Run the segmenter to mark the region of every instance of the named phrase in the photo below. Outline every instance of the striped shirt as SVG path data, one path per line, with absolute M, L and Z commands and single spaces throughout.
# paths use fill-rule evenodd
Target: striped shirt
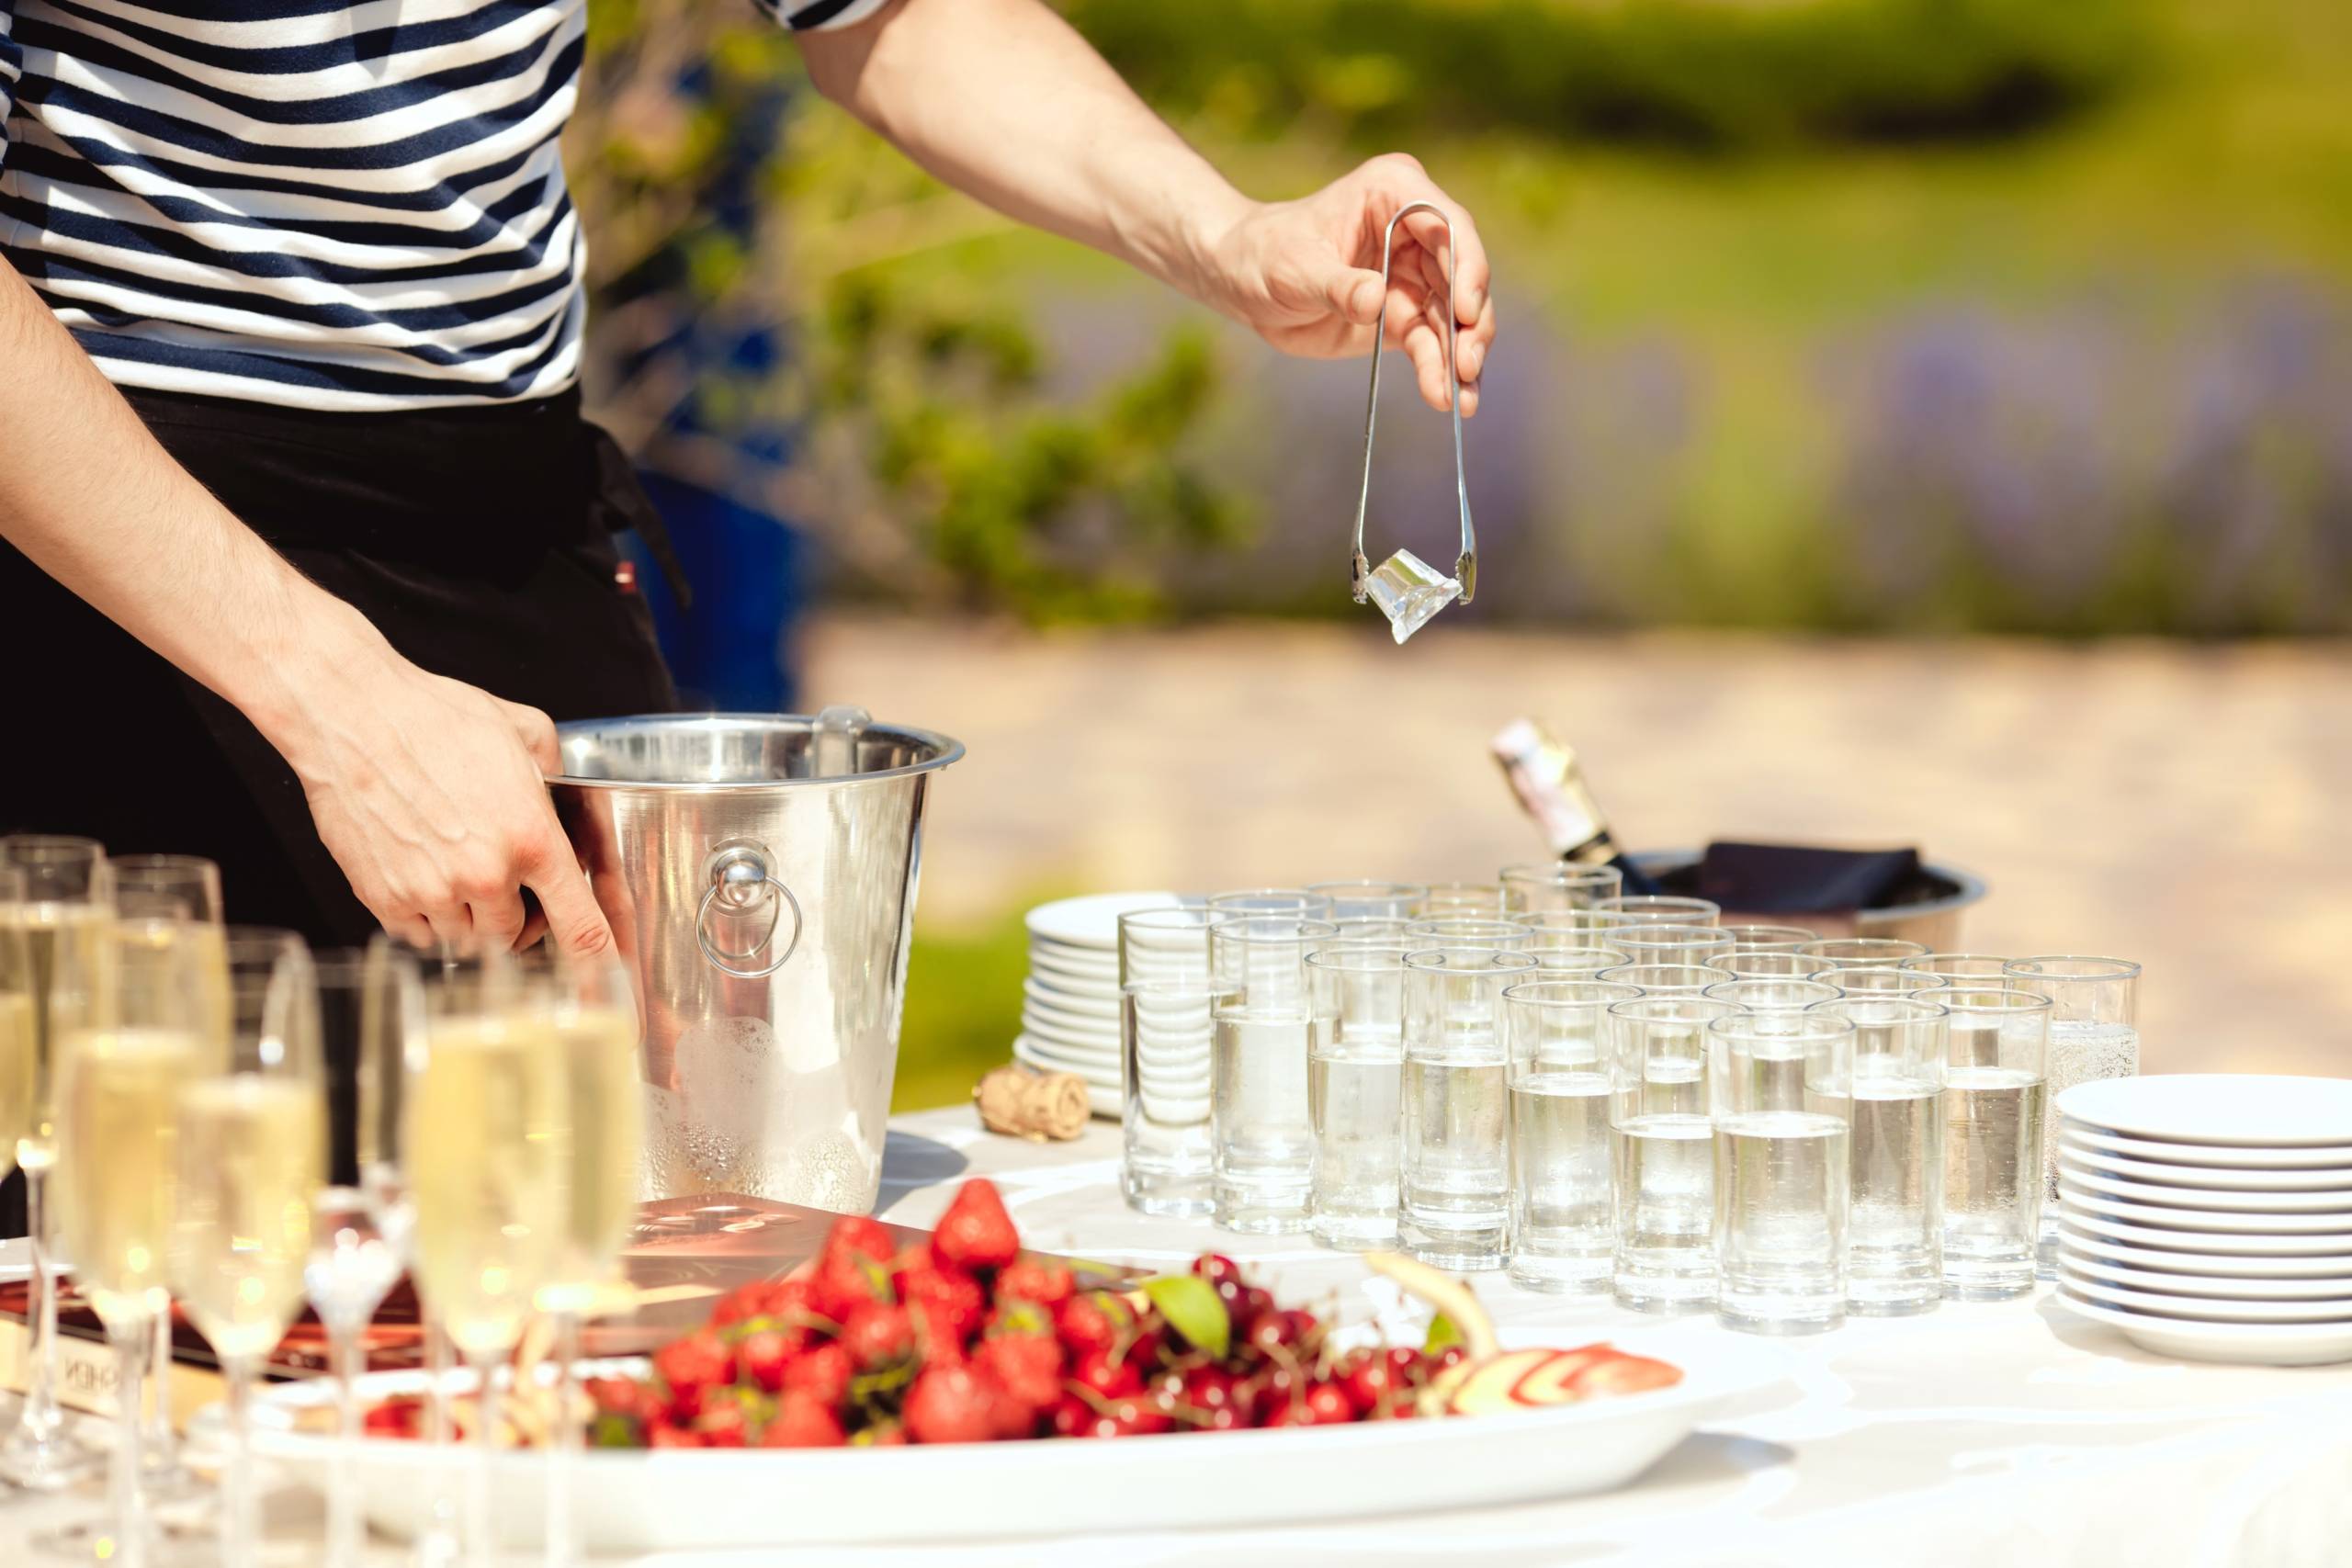
M 520 400 L 563 391 L 577 376 L 582 320 L 583 238 L 565 183 L 558 140 L 575 98 L 585 28 L 585 0 L 0 0 L 0 250 L 116 384 L 329 411 L 370 411 Z M 876 14 L 887 0 L 755 0 L 792 28 L 848 26 Z

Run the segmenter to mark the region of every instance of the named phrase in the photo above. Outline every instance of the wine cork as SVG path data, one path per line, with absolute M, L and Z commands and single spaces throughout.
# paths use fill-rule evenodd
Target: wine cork
M 973 1095 L 982 1123 L 990 1131 L 1038 1142 L 1071 1140 L 1081 1134 L 1091 1110 L 1084 1079 L 1070 1072 L 1037 1073 L 1016 1063 L 991 1070 L 978 1084 Z

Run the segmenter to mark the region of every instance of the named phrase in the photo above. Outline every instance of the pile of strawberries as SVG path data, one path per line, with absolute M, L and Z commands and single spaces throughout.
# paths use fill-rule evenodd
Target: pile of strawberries
M 1204 1254 L 1188 1274 L 1150 1281 L 1136 1291 L 1081 1290 L 1067 1265 L 1022 1255 L 1018 1234 L 992 1183 L 978 1179 L 963 1185 L 930 1241 L 894 1253 L 884 1227 L 868 1218 L 843 1218 L 833 1226 L 812 1269 L 792 1279 L 744 1286 L 721 1302 L 707 1326 L 656 1351 L 650 1380 L 593 1380 L 594 1442 L 606 1447 L 811 1447 L 978 1441 L 1042 1437 L 1106 1437 L 1409 1417 L 1426 1381 L 1463 1353 L 1389 1348 L 1338 1353 L 1314 1314 L 1280 1308 L 1227 1258 Z

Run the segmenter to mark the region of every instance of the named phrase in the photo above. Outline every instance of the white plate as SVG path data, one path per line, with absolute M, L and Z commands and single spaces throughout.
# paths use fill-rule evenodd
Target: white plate
M 820 1450 L 591 1450 L 576 1458 L 582 1544 L 593 1552 L 775 1548 L 888 1540 L 967 1540 L 1084 1532 L 1137 1532 L 1394 1515 L 1575 1496 L 1630 1483 L 1736 1397 L 1783 1381 L 1788 1361 L 1781 1348 L 1743 1337 L 1687 1329 L 1640 1329 L 1613 1337 L 1623 1348 L 1674 1360 L 1687 1374 L 1674 1388 L 1544 1409 L 1469 1417 L 1076 1441 L 1017 1442 Z M 436 1489 L 427 1483 L 438 1457 L 422 1443 L 381 1439 L 361 1442 L 355 1473 L 371 1521 L 397 1537 L 413 1538 Z M 256 1393 L 254 1445 L 307 1485 L 322 1486 L 336 1445 L 329 1436 L 292 1430 L 294 1413 L 331 1398 L 325 1379 L 277 1384 Z M 536 1546 L 543 1525 L 545 1456 L 514 1451 L 495 1456 L 490 1484 L 499 1533 L 512 1547 Z M 421 1374 L 375 1374 L 360 1381 L 363 1398 L 423 1388 Z M 1515 1344 L 1578 1343 L 1573 1329 L 1510 1337 Z
M 1024 925 L 1033 937 L 1071 947 L 1105 950 L 1116 953 L 1118 916 L 1136 910 L 1176 906 L 1182 901 L 1173 892 L 1129 892 L 1096 894 L 1060 900 L 1035 908 L 1024 917 Z
M 1023 1011 L 1024 1017 L 1043 1023 L 1057 1032 L 1089 1045 L 1101 1045 L 1116 1052 L 1121 1038 L 1120 1028 L 1116 1021 L 1076 1014 L 1031 998 L 1024 1000 Z
M 1049 1040 L 1023 1032 L 1020 1038 L 1027 1055 L 1040 1062 L 1048 1063 L 1057 1070 L 1076 1072 L 1092 1083 L 1101 1083 L 1114 1088 L 1120 1083 L 1120 1068 L 1115 1056 L 1106 1060 L 1069 1050 Z
M 2060 1190 L 2063 1210 L 2069 1214 L 2080 1212 L 2148 1227 L 2186 1231 L 2307 1235 L 2328 1242 L 2327 1250 L 2352 1250 L 2352 1223 L 2342 1213 L 2257 1213 L 2157 1205 L 2132 1201 L 2086 1190 L 2061 1170 Z
M 2063 1149 L 2058 1163 L 2061 1182 L 2112 1197 L 2166 1207 L 2278 1215 L 2334 1213 L 2339 1227 L 2352 1231 L 2352 1190 L 2253 1191 L 2198 1186 L 2164 1185 L 2132 1179 L 2086 1165 Z
M 2352 1181 L 2352 1144 L 2268 1148 L 2240 1145 L 2169 1143 L 2138 1139 L 2109 1133 L 2072 1119 L 2061 1118 L 2062 1139 L 2129 1157 L 2204 1168 L 2258 1169 L 2337 1168 Z
M 2085 1318 L 2115 1327 L 2128 1338 L 2154 1353 L 2187 1360 L 2284 1366 L 2320 1365 L 2352 1360 L 2352 1325 L 2233 1325 L 2142 1314 L 2101 1305 L 2062 1286 L 2052 1298 L 2068 1310 Z
M 1114 990 L 1106 995 L 1078 987 L 1057 983 L 1051 976 L 1039 976 L 1033 974 L 1023 982 L 1024 998 L 1035 1003 L 1091 1020 L 1109 1022 L 1114 1028 L 1118 1026 L 1121 1014 L 1121 1003 Z
M 2213 1254 L 2278 1255 L 2341 1255 L 2352 1252 L 2352 1237 L 2340 1235 L 2261 1232 L 2249 1228 L 2193 1229 L 2174 1227 L 2168 1220 L 2152 1226 L 2083 1206 L 2093 1200 L 2086 1199 L 2064 1204 L 2059 1217 L 2063 1223 L 2110 1239 L 2162 1250 L 2177 1250 Z M 2241 1216 L 2212 1215 L 2216 1220 L 2233 1221 Z M 2149 1212 L 2133 1205 L 2115 1205 L 2143 1213 Z M 2163 1211 L 2167 1216 L 2179 1212 Z
M 2224 1301 L 2331 1301 L 2344 1309 L 2344 1315 L 2352 1316 L 2352 1275 L 2295 1279 L 2263 1279 L 2158 1271 L 2125 1266 L 2086 1253 L 2075 1242 L 2062 1237 L 2058 1252 L 2061 1267 L 2111 1286 L 2173 1295 Z
M 2352 1079 L 2239 1074 L 2180 1074 L 2107 1079 L 2075 1086 L 2059 1094 L 2054 1104 L 2060 1114 L 2108 1133 L 2159 1141 L 2260 1147 L 2352 1145 Z
M 2089 1172 L 2157 1185 L 2218 1190 L 2268 1192 L 2334 1190 L 2345 1193 L 2346 1207 L 2352 1207 L 2352 1168 L 2250 1169 L 2177 1164 L 2128 1156 L 2085 1143 L 2078 1134 L 2062 1130 L 2059 1140 L 2059 1154 Z
M 1118 969 L 1114 960 L 1083 962 L 1065 956 L 1064 953 L 1033 946 L 1028 956 L 1031 975 L 1077 987 L 1106 992 L 1115 998 L 1118 991 Z
M 2138 1246 L 2077 1227 L 2076 1216 L 2061 1216 L 2060 1249 L 2132 1268 L 2230 1280 L 2269 1280 L 2339 1278 L 2352 1283 L 2352 1252 L 2256 1255 L 2247 1252 L 2184 1251 Z M 2135 1227 L 2115 1226 L 2120 1231 Z
M 1078 1033 L 1037 1018 L 1032 1010 L 1024 1010 L 1022 1020 L 1023 1031 L 1039 1043 L 1057 1047 L 1064 1053 L 1077 1058 L 1106 1064 L 1115 1068 L 1120 1054 L 1115 1037 L 1108 1039 Z
M 2342 1300 L 2286 1301 L 2214 1300 L 2210 1298 L 2139 1291 L 2107 1282 L 2073 1269 L 2062 1261 L 2058 1272 L 2059 1284 L 2078 1295 L 2123 1310 L 2233 1323 L 2281 1322 L 2352 1325 L 2352 1303 Z

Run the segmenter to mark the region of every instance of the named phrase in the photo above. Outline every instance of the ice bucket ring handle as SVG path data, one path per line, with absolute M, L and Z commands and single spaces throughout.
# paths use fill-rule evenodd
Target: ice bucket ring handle
M 757 980 L 774 974 L 791 957 L 805 930 L 802 910 L 791 890 L 773 875 L 759 851 L 739 844 L 722 851 L 713 860 L 710 873 L 711 884 L 700 900 L 695 919 L 695 935 L 704 955 L 711 965 L 729 976 Z M 778 917 L 773 913 L 767 931 L 746 951 L 729 953 L 717 945 L 708 930 L 707 918 L 714 901 L 724 896 L 729 905 L 741 909 L 763 887 L 772 887 L 790 910 L 794 923 L 791 937 L 781 953 L 758 968 L 739 968 L 736 964 L 754 957 L 773 940 Z

